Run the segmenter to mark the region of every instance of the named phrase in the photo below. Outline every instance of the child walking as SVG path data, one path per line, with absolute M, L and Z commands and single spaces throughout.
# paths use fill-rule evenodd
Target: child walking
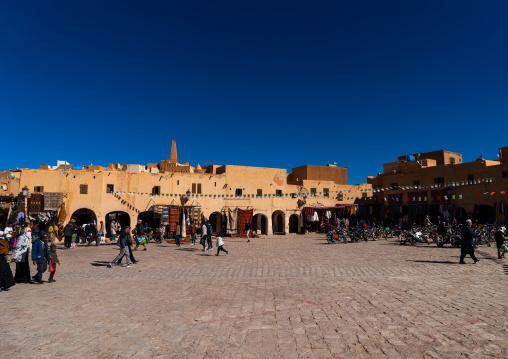
M 75 233 L 73 233 L 71 237 L 71 249 L 74 249 L 76 244 L 77 234 Z
M 216 256 L 219 256 L 219 252 L 222 251 L 228 254 L 228 251 L 223 248 L 224 244 L 223 239 L 221 237 L 217 237 L 217 243 L 216 241 L 217 248 L 217 252 Z
M 49 283 L 55 282 L 54 277 L 56 270 L 56 264 L 60 265 L 57 254 L 56 250 L 56 246 L 57 245 L 53 244 L 50 246 L 49 263 L 49 270 L 50 274 Z

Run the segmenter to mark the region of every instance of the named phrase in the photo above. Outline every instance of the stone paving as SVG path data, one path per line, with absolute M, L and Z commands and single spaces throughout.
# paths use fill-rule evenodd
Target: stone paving
M 392 240 L 372 242 L 328 245 L 322 235 L 288 235 L 255 239 L 250 243 L 238 238 L 224 239 L 230 255 L 215 256 L 215 251 L 202 252 L 199 245 L 149 244 L 147 251 L 135 251 L 135 257 L 141 261 L 132 268 L 118 266 L 112 269 L 106 266 L 119 252 L 114 244 L 58 252 L 62 265 L 57 268 L 56 283 L 38 285 L 18 284 L 9 291 L 0 293 L 0 305 L 2 315 L 0 357 L 9 358 L 344 358 L 508 358 L 508 268 L 497 257 L 495 247 L 482 247 L 476 251 L 481 261 L 475 265 L 469 258 L 466 265 L 458 265 L 460 249 L 425 246 L 400 246 Z

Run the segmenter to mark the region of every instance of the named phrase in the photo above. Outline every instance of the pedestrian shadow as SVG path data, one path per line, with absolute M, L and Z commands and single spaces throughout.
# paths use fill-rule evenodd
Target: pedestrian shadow
M 427 263 L 444 264 L 458 264 L 458 262 L 454 261 L 442 261 L 424 260 L 405 260 L 408 261 L 419 263 Z
M 214 255 L 211 253 L 199 253 L 196 255 L 202 256 L 206 256 L 206 257 Z
M 93 265 L 91 266 L 102 267 L 109 267 L 110 262 L 102 261 L 96 261 L 89 264 Z

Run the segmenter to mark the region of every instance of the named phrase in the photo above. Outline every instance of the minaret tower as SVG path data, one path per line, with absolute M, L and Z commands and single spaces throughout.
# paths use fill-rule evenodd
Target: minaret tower
M 174 140 L 172 140 L 171 146 L 170 159 L 170 163 L 175 164 L 177 163 L 177 152 L 176 141 Z

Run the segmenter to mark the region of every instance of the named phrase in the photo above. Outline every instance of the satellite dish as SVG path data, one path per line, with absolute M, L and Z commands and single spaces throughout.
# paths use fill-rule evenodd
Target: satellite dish
M 8 175 L 9 180 L 10 179 L 15 179 L 15 175 L 11 173 Z

